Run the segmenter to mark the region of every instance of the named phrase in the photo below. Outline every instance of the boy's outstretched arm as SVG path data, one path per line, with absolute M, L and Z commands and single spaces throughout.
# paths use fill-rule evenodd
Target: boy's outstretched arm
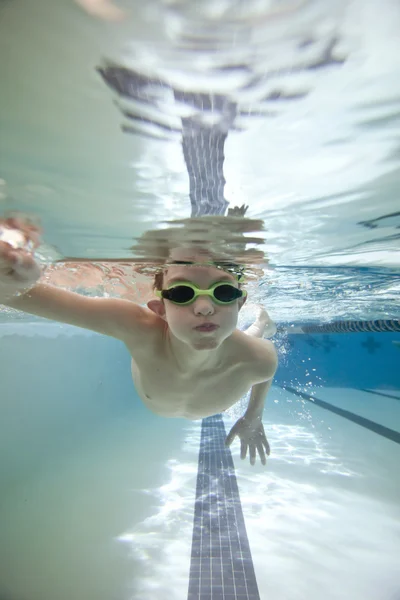
M 272 383 L 272 379 L 266 382 L 254 385 L 252 388 L 251 395 L 248 407 L 244 416 L 239 419 L 232 428 L 226 439 L 226 444 L 229 446 L 237 435 L 240 439 L 241 445 L 241 459 L 245 459 L 249 450 L 250 464 L 254 466 L 257 452 L 262 464 L 266 465 L 266 455 L 270 455 L 270 447 L 264 429 L 262 422 L 262 414 L 264 407 L 266 395 Z
M 255 376 L 265 380 L 252 385 L 250 398 L 248 406 L 244 416 L 239 419 L 232 428 L 226 439 L 226 443 L 229 447 L 237 435 L 240 439 L 241 443 L 241 459 L 245 459 L 248 451 L 249 451 L 251 465 L 255 465 L 256 455 L 258 453 L 262 464 L 266 465 L 266 455 L 270 455 L 270 448 L 267 440 L 262 422 L 262 418 L 266 397 L 273 381 L 273 376 L 277 368 L 277 356 L 275 348 L 271 342 L 267 342 L 259 362 L 255 367 Z
M 156 317 L 151 312 L 132 302 L 120 299 L 94 298 L 88 297 L 69 291 L 48 285 L 37 283 L 41 275 L 40 267 L 31 254 L 20 249 L 16 250 L 4 242 L 0 242 L 0 303 L 25 312 L 57 321 L 88 329 L 124 340 L 128 331 L 130 336 L 143 334 L 148 328 L 150 320 Z

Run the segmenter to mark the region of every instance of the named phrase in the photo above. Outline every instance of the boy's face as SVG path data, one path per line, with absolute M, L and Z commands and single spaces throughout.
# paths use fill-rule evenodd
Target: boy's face
M 245 301 L 241 298 L 230 304 L 224 305 L 216 304 L 210 296 L 198 296 L 191 304 L 180 306 L 168 300 L 163 300 L 158 307 L 157 313 L 166 320 L 172 334 L 181 341 L 199 350 L 216 348 L 228 337 L 232 334 L 236 327 L 240 308 Z M 168 268 L 164 275 L 163 289 L 167 288 L 175 282 L 189 282 L 202 289 L 207 289 L 216 282 L 228 282 L 238 287 L 238 283 L 234 276 L 214 267 L 204 266 L 184 266 L 177 265 Z M 205 323 L 217 326 L 208 330 L 198 328 Z

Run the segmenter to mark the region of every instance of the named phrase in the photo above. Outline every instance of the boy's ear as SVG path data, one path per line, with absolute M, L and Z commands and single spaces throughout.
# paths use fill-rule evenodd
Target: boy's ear
M 155 299 L 152 299 L 154 300 L 150 300 L 147 304 L 147 307 L 158 316 L 162 318 L 166 317 L 165 316 L 165 306 L 163 301 Z

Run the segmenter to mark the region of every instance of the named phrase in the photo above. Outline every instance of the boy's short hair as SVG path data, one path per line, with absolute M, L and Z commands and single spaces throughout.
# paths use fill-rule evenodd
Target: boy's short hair
M 154 277 L 153 289 L 155 290 L 162 291 L 163 287 L 164 272 L 162 271 L 160 271 L 156 273 Z
M 163 287 L 164 275 L 164 271 L 167 267 L 166 264 L 165 268 L 157 272 L 154 277 L 153 290 L 162 291 Z M 226 269 L 217 266 L 217 263 L 215 266 L 228 273 L 232 275 L 237 279 L 238 283 L 238 288 L 241 289 L 241 285 L 240 280 L 242 276 L 242 270 L 236 273 L 232 272 L 230 269 Z M 176 261 L 175 265 L 176 264 L 182 264 L 183 261 L 181 262 Z

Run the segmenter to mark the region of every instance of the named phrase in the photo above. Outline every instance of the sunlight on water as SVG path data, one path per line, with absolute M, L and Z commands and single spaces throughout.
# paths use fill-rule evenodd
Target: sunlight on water
M 133 598 L 138 599 L 147 597 L 156 600 L 163 598 L 167 588 L 169 597 L 174 600 L 179 600 L 187 594 L 190 561 L 197 469 L 197 459 L 199 450 L 201 426 L 197 423 L 189 428 L 184 444 L 185 462 L 173 459 L 166 464 L 170 480 L 159 488 L 143 490 L 157 511 L 135 527 L 133 531 L 127 531 L 118 536 L 118 541 L 126 545 L 133 558 L 138 561 L 141 567 L 132 584 Z
M 396 519 L 395 500 L 382 512 L 382 501 L 373 497 L 365 498 L 371 477 L 381 477 L 374 472 L 376 465 L 368 465 L 354 449 L 354 456 L 344 454 L 350 443 L 348 437 L 344 449 L 322 434 L 323 425 L 319 413 L 302 405 L 309 417 L 304 425 L 289 424 L 278 418 L 272 422 L 266 421 L 266 429 L 272 450 L 267 467 L 253 467 L 239 460 L 239 444 L 232 446 L 244 514 L 260 589 L 280 595 L 282 588 L 282 573 L 286 573 L 284 584 L 294 590 L 293 598 L 301 600 L 306 592 L 314 600 L 323 592 L 331 600 L 342 598 L 342 590 L 334 585 L 335 574 L 340 569 L 346 589 L 352 589 L 355 597 L 376 598 L 378 585 L 385 579 L 388 592 L 395 586 L 397 536 L 400 532 Z M 184 445 L 185 461 L 168 461 L 169 481 L 159 488 L 143 490 L 154 505 L 154 513 L 131 531 L 125 531 L 118 538 L 142 566 L 133 588 L 133 598 L 150 597 L 158 600 L 168 587 L 171 598 L 178 600 L 186 593 L 193 519 L 193 512 L 200 427 L 196 424 L 188 429 Z M 224 419 L 227 432 L 237 417 L 236 412 L 231 410 Z M 368 545 L 363 561 L 359 561 L 359 554 Z M 266 559 L 269 565 L 267 579 L 264 571 Z M 385 539 L 384 562 L 382 556 L 382 539 Z M 375 560 L 380 564 L 380 571 L 373 567 Z M 270 420 L 272 414 L 269 409 L 266 415 Z M 302 572 L 302 583 L 297 579 Z M 315 574 L 316 564 L 320 575 Z
M 315 600 L 322 597 L 337 600 L 343 598 L 343 594 L 370 599 L 395 597 L 397 586 L 396 550 L 400 531 L 398 518 L 397 499 L 398 481 L 387 481 L 388 473 L 395 473 L 398 452 L 388 460 L 388 441 L 374 446 L 374 453 L 363 457 L 362 452 L 368 445 L 368 435 L 361 430 L 357 432 L 341 420 L 329 418 L 309 404 L 305 408 L 309 416 L 304 425 L 295 424 L 287 418 L 287 408 L 278 414 L 278 409 L 270 405 L 265 414 L 265 427 L 271 447 L 266 473 L 260 465 L 252 468 L 239 459 L 239 449 L 233 446 L 233 452 L 246 525 L 259 587 L 263 595 L 282 596 L 282 581 L 294 600 L 301 600 L 306 596 Z M 383 459 L 387 465 L 383 473 L 379 465 Z M 225 419 L 227 429 L 232 425 L 232 419 Z M 340 586 L 337 581 L 337 572 L 341 573 Z M 285 405 L 289 395 L 280 399 Z M 270 403 L 276 393 L 272 388 Z
M 34 8 L 10 1 L 1 5 L 0 48 L 7 60 L 0 61 L 0 79 L 9 93 L 0 99 L 1 138 L 0 209 L 19 210 L 40 219 L 44 230 L 43 260 L 69 257 L 102 260 L 103 280 L 97 267 L 79 266 L 81 277 L 72 265 L 53 277 L 89 294 L 115 294 L 144 303 L 149 296 L 148 287 L 122 260 L 132 258 L 134 245 L 150 231 L 163 231 L 164 223 L 190 217 L 189 178 L 182 150 L 182 136 L 185 120 L 228 134 L 224 151 L 225 199 L 232 206 L 249 205 L 247 217 L 265 221 L 265 233 L 261 248 L 270 267 L 258 286 L 251 287 L 256 299 L 266 303 L 277 321 L 395 318 L 398 285 L 392 276 L 399 263 L 397 193 L 400 169 L 398 150 L 400 94 L 397 33 L 400 22 L 398 3 L 352 0 L 327 4 L 322 1 L 181 2 L 154 0 L 145 5 L 80 0 L 79 7 L 70 2 L 38 0 Z M 382 267 L 382 273 L 360 273 L 356 267 Z M 118 266 L 107 266 L 106 259 L 121 260 Z M 200 158 L 212 147 L 198 147 Z M 29 64 L 41 64 L 41 70 L 31 69 Z
M 0 240 L 33 251 L 44 268 L 43 281 L 90 296 L 119 297 L 145 305 L 153 296 L 154 273 L 179 249 L 193 247 L 244 266 L 249 301 L 240 313 L 239 328 L 243 329 L 254 320 L 257 302 L 264 305 L 279 327 L 274 339 L 283 366 L 291 369 L 296 325 L 341 320 L 396 319 L 399 311 L 400 62 L 399 57 L 400 6 L 397 0 L 147 0 L 36 0 L 32 2 L 0 1 L 0 216 L 22 214 L 43 228 L 43 245 L 36 241 L 39 226 L 27 236 L 0 221 Z M 13 336 L 16 370 L 2 403 L 6 409 L 3 439 L 2 477 L 10 483 L 1 499 L 0 597 L 9 600 L 181 600 L 187 596 L 201 424 L 153 418 L 131 401 L 132 386 L 102 393 L 106 374 L 113 376 L 114 355 L 105 354 L 97 372 L 79 380 L 66 359 L 58 371 L 38 370 L 38 386 L 15 394 L 16 379 L 26 366 L 12 321 L 34 321 L 21 326 L 40 368 L 42 343 L 62 337 L 60 352 L 75 337 L 74 328 L 48 325 L 38 332 L 36 319 L 0 306 L 0 321 L 4 338 Z M 398 448 L 393 442 L 274 387 L 267 399 L 265 427 L 272 451 L 266 467 L 240 460 L 240 444 L 235 440 L 232 451 L 261 598 L 282 599 L 282 581 L 289 600 L 398 600 L 399 511 L 398 506 Z M 381 426 L 392 427 L 394 409 L 366 407 L 362 393 L 322 389 L 322 379 L 307 352 L 290 384 L 307 393 L 321 392 L 346 411 L 350 403 Z M 248 395 L 223 414 L 227 431 L 244 414 Z M 60 388 L 60 372 L 79 386 L 72 396 Z M 42 383 L 53 383 L 60 397 L 42 396 Z M 319 351 L 319 341 L 302 337 Z M 86 337 L 77 341 L 81 352 Z
M 145 5 L 120 2 L 124 17 L 120 23 L 92 19 L 68 2 L 37 0 L 34 11 L 10 1 L 2 5 L 1 37 L 7 61 L 0 61 L 0 78 L 11 94 L 0 112 L 7 117 L 2 125 L 2 192 L 4 207 L 32 211 L 32 203 L 44 223 L 46 239 L 64 255 L 123 257 L 132 239 L 169 217 L 188 217 L 188 178 L 181 150 L 181 117 L 203 119 L 229 132 L 225 160 L 226 197 L 233 202 L 250 204 L 250 216 L 265 219 L 268 230 L 266 249 L 271 264 L 332 265 L 355 264 L 393 266 L 398 263 L 395 222 L 379 221 L 374 232 L 360 224 L 395 212 L 399 163 L 398 159 L 399 69 L 397 58 L 397 36 L 400 14 L 396 1 L 352 0 L 330 3 L 321 1 L 253 2 L 151 2 Z M 134 133 L 136 126 L 168 139 L 162 142 L 137 135 L 123 135 L 118 125 Z M 113 6 L 111 2 L 82 2 L 91 13 L 97 3 L 101 12 Z M 25 57 L 43 67 L 33 72 Z M 20 73 L 22 88 L 16 85 L 15 73 Z M 71 41 L 73 31 L 74 52 L 70 53 Z
M 239 476 L 243 506 L 248 516 L 246 522 L 249 539 L 253 549 L 253 558 L 260 588 L 266 594 L 281 595 L 283 579 L 292 599 L 300 600 L 306 596 L 315 600 L 321 597 L 338 600 L 343 597 L 344 590 L 353 597 L 370 599 L 381 598 L 394 598 L 397 587 L 396 562 L 397 538 L 400 532 L 395 510 L 389 505 L 383 513 L 380 500 L 368 499 L 359 494 L 337 488 L 326 481 L 323 486 L 270 477 L 267 487 L 260 476 L 243 485 L 243 477 Z M 266 560 L 268 564 L 268 576 L 265 567 Z M 340 585 L 336 578 L 340 572 Z M 268 495 L 268 504 L 264 501 Z

